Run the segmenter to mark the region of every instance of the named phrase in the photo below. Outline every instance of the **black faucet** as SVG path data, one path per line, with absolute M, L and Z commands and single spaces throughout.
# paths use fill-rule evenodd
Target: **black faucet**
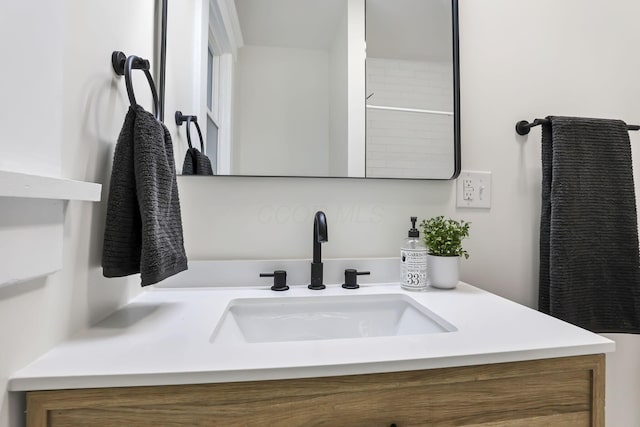
M 327 221 L 325 214 L 321 211 L 317 211 L 314 219 L 313 240 L 313 259 L 311 265 L 311 282 L 308 288 L 314 290 L 320 290 L 326 287 L 323 283 L 323 266 L 321 254 L 321 243 L 328 241 Z

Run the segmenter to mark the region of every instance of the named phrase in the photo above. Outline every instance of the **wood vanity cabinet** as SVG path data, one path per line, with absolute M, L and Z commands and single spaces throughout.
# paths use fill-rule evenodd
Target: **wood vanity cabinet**
M 300 379 L 210 384 L 41 391 L 27 392 L 27 427 L 98 426 L 357 426 L 397 426 L 462 425 L 485 426 L 604 426 L 604 390 L 605 358 L 603 354 L 562 358 L 462 367 L 374 374 Z

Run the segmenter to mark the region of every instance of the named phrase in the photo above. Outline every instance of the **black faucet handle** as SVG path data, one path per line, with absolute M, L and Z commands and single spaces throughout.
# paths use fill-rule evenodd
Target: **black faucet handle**
M 357 276 L 362 275 L 369 275 L 370 273 L 369 271 L 365 271 L 359 272 L 355 269 L 345 269 L 345 283 L 342 284 L 342 287 L 346 289 L 355 289 L 359 288 L 357 281 Z
M 285 270 L 276 270 L 272 273 L 260 273 L 260 277 L 274 277 L 274 283 L 270 290 L 277 291 L 285 291 L 289 289 L 289 287 L 286 283 L 286 278 L 287 274 Z

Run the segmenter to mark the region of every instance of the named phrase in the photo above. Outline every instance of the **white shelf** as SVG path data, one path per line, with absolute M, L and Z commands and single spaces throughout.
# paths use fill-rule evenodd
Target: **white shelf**
M 45 199 L 77 200 L 90 201 L 100 201 L 102 184 L 30 174 L 7 171 L 0 171 L 0 197 L 38 198 Z

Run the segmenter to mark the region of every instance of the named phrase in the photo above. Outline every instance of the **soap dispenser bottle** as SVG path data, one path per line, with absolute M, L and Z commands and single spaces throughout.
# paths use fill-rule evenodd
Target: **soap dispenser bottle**
M 409 290 L 423 290 L 427 288 L 427 249 L 425 243 L 420 237 L 419 232 L 416 228 L 417 217 L 411 217 L 412 227 L 408 232 L 408 236 L 402 245 L 400 253 L 401 267 L 401 272 L 400 283 L 402 288 Z

